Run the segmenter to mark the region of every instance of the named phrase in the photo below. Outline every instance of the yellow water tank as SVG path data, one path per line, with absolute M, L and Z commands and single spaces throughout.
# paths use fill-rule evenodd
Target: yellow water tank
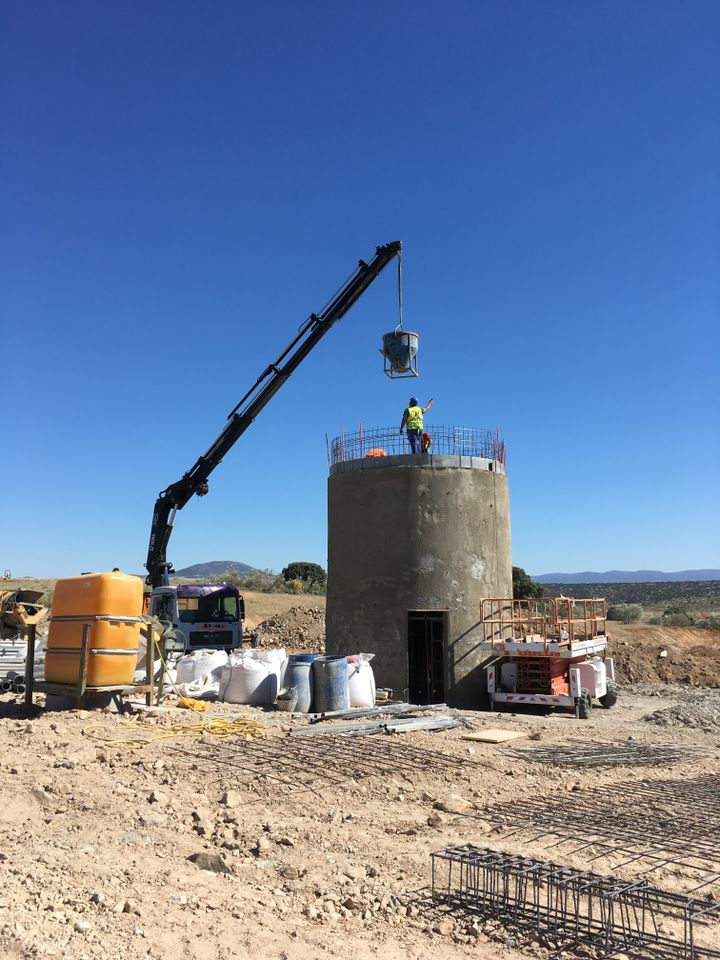
M 90 686 L 124 686 L 132 683 L 137 659 L 143 601 L 143 580 L 114 570 L 109 573 L 96 573 L 58 580 L 54 591 L 45 665 L 45 679 L 49 682 L 77 684 L 80 676 L 80 654 L 84 626 L 89 625 L 86 684 Z

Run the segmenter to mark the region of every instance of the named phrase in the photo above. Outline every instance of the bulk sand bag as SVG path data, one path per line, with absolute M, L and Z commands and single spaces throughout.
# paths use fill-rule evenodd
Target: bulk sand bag
M 350 708 L 373 707 L 375 703 L 376 688 L 374 674 L 370 662 L 375 654 L 359 654 L 347 657 L 348 665 L 348 681 L 349 703 Z
M 176 668 L 176 680 L 175 684 L 177 691 L 184 695 L 195 697 L 211 697 L 217 695 L 219 691 L 221 675 L 228 662 L 228 654 L 222 650 L 198 650 L 183 656 L 178 660 Z
M 251 650 L 231 654 L 228 664 L 222 671 L 219 692 L 220 699 L 226 702 L 249 705 L 268 705 L 274 702 L 281 687 L 281 677 L 285 660 L 285 651 L 280 649 L 267 651 Z
M 212 679 L 219 680 L 222 669 L 228 664 L 228 653 L 223 650 L 197 650 L 181 657 L 177 663 L 177 684 L 185 684 L 194 683 L 204 677 L 212 677 Z

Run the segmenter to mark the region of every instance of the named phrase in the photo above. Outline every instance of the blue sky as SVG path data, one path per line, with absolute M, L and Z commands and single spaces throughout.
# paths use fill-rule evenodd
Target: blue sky
M 720 6 L 714 2 L 513 0 L 437 3 L 240 2 L 3 0 L 0 13 L 3 214 L 0 235 L 4 416 L 1 564 L 19 575 L 56 576 L 112 567 L 142 571 L 154 498 L 205 452 L 239 398 L 305 320 L 380 242 L 404 242 L 406 325 L 421 334 L 421 378 L 411 389 L 435 398 L 434 421 L 500 429 L 508 445 L 514 561 L 531 571 L 720 566 L 718 402 L 720 190 Z M 396 324 L 394 273 L 390 268 L 296 373 L 213 475 L 209 497 L 191 502 L 178 517 L 168 556 L 178 566 L 211 559 L 235 559 L 275 569 L 296 558 L 326 563 L 326 431 L 397 424 L 409 394 L 407 381 L 388 381 L 381 372 L 380 335 Z

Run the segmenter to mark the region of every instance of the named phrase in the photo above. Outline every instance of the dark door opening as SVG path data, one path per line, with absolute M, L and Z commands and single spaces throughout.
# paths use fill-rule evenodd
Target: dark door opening
M 440 703 L 445 701 L 444 675 L 445 629 L 445 616 L 443 612 L 418 611 L 408 611 L 408 644 L 409 696 L 410 702 L 419 704 Z

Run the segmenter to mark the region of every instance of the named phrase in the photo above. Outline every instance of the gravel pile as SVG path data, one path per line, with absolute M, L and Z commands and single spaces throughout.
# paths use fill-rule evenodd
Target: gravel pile
M 706 691 L 703 695 L 693 698 L 687 698 L 683 702 L 667 708 L 655 711 L 644 718 L 648 721 L 663 727 L 681 727 L 698 728 L 708 731 L 714 731 L 720 728 L 720 694 L 716 691 Z
M 325 610 L 320 606 L 312 607 L 296 606 L 284 613 L 275 615 L 259 624 L 255 630 L 255 645 L 260 648 L 284 647 L 288 653 L 316 653 L 323 654 L 325 650 Z

